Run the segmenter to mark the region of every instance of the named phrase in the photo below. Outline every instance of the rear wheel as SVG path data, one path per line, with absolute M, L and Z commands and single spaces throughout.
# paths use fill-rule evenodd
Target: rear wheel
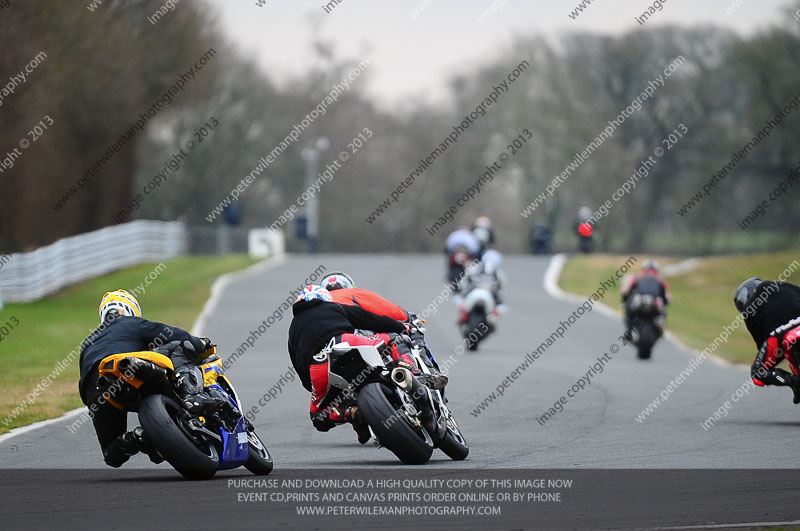
M 269 452 L 266 446 L 254 430 L 248 431 L 249 456 L 244 466 L 247 470 L 256 475 L 268 475 L 273 469 L 273 461 Z
M 474 309 L 469 315 L 466 328 L 467 334 L 465 338 L 467 342 L 468 350 L 472 351 L 476 351 L 480 342 L 483 338 L 484 334 L 481 330 L 481 325 L 485 320 L 485 313 Z
M 655 341 L 655 333 L 652 322 L 643 322 L 639 331 L 638 354 L 638 359 L 650 359 L 652 352 L 652 348 Z
M 184 409 L 177 401 L 163 395 L 149 395 L 142 400 L 139 409 L 138 416 L 147 438 L 164 458 L 185 478 L 195 480 L 209 479 L 215 475 L 219 465 L 218 453 L 214 444 L 203 436 L 195 433 L 185 427 L 181 419 Z
M 391 451 L 402 461 L 407 464 L 425 464 L 430 458 L 434 449 L 433 441 L 426 430 L 412 426 L 412 423 L 398 402 L 397 409 L 393 404 L 397 400 L 393 390 L 381 383 L 371 383 L 366 385 L 360 390 L 357 401 L 361 413 L 382 445 Z

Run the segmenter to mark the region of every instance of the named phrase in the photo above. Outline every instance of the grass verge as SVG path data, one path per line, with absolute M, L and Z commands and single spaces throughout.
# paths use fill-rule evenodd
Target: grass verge
M 775 279 L 796 259 L 800 265 L 797 252 L 724 256 L 707 258 L 692 272 L 666 279 L 673 297 L 666 326 L 691 348 L 703 350 L 736 318 L 737 314 L 732 301 L 735 289 L 742 280 L 751 276 L 758 275 L 766 279 Z M 629 257 L 621 255 L 592 255 L 573 258 L 567 262 L 559 282 L 563 290 L 589 296 L 603 279 L 607 279 Z M 731 362 L 750 363 L 755 356 L 757 349 L 745 327 L 741 325 L 715 353 Z M 604 302 L 616 308 L 619 300 L 614 294 L 607 294 Z M 788 283 L 800 284 L 800 269 L 787 278 Z M 647 257 L 637 256 L 640 265 Z

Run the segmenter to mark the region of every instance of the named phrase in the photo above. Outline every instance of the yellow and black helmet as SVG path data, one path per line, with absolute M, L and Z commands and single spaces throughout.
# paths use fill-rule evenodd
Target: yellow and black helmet
M 141 307 L 135 297 L 125 290 L 118 290 L 105 293 L 100 302 L 99 311 L 101 325 L 104 322 L 109 312 L 114 311 L 120 315 L 142 317 Z

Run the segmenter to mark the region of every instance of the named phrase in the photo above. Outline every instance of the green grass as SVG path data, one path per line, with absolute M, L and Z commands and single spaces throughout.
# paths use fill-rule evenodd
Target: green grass
M 697 255 L 743 253 L 763 253 L 782 252 L 789 249 L 800 249 L 800 235 L 791 232 L 785 233 L 758 231 L 749 228 L 747 231 L 713 232 L 699 230 L 688 232 L 662 232 L 655 230 L 648 237 L 648 245 L 660 253 L 676 256 L 691 254 Z M 615 253 L 623 252 L 630 246 L 627 231 L 608 231 L 602 230 L 598 232 L 597 249 L 602 252 Z M 555 248 L 576 251 L 578 242 L 575 235 L 570 231 L 557 231 L 554 236 Z
M 602 281 L 608 282 L 608 278 L 615 277 L 617 271 L 633 256 L 637 261 L 631 264 L 629 273 L 635 273 L 639 271 L 645 258 L 637 255 L 608 255 L 594 254 L 573 257 L 567 262 L 559 280 L 560 286 L 567 291 L 578 294 L 589 296 L 599 288 Z M 622 281 L 618 279 L 616 287 L 617 291 L 608 291 L 604 296 L 603 302 L 608 305 L 617 308 L 620 301 L 618 291 Z M 678 261 L 674 258 L 668 258 L 647 256 L 647 258 L 657 259 L 662 266 Z
M 795 260 L 800 261 L 797 251 L 774 253 L 725 256 L 705 259 L 698 268 L 684 275 L 666 279 L 673 297 L 673 303 L 669 308 L 667 327 L 689 346 L 698 350 L 705 348 L 738 316 L 732 301 L 735 288 L 743 279 L 756 275 L 766 279 L 774 279 Z M 560 281 L 562 289 L 583 295 L 589 295 L 596 289 L 602 279 L 607 278 L 626 260 L 628 256 L 594 255 L 574 258 L 567 263 Z M 728 360 L 739 363 L 750 363 L 756 354 L 756 346 L 746 329 L 741 325 L 715 353 Z M 620 299 L 607 293 L 605 302 L 615 307 Z M 800 285 L 800 269 L 786 280 Z M 637 256 L 641 264 L 645 256 Z
M 66 357 L 98 324 L 98 304 L 104 292 L 119 289 L 127 289 L 131 291 L 138 286 L 153 272 L 157 264 L 146 264 L 99 277 L 80 284 L 72 285 L 45 299 L 25 304 L 8 304 L 0 313 L 0 326 L 15 317 L 20 325 L 8 334 L 0 344 L 0 358 L 5 369 L 0 374 L 0 435 L 15 427 L 58 416 L 81 405 L 77 390 L 79 371 L 77 359 L 69 365 L 25 411 L 7 424 L 5 422 L 9 414 L 45 376 L 55 369 L 55 364 Z M 139 300 L 146 318 L 189 329 L 209 296 L 210 287 L 214 279 L 222 274 L 249 266 L 256 262 L 245 255 L 234 255 L 222 257 L 190 256 L 165 261 L 159 276 L 153 280 Z

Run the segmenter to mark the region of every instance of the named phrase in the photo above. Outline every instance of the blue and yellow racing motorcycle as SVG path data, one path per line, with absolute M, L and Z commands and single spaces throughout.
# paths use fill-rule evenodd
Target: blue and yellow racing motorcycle
M 211 479 L 217 471 L 243 466 L 255 475 L 269 474 L 273 467 L 271 455 L 251 424 L 243 415 L 241 403 L 229 379 L 225 376 L 222 361 L 216 354 L 216 347 L 212 346 L 202 354 L 198 365 L 203 372 L 204 390 L 213 400 L 214 405 L 197 414 L 192 414 L 184 408 L 173 381 L 174 368 L 168 349 L 181 347 L 166 345 L 156 350 L 109 355 L 100 362 L 98 385 L 108 402 L 120 410 L 137 413 L 147 442 L 186 479 Z

